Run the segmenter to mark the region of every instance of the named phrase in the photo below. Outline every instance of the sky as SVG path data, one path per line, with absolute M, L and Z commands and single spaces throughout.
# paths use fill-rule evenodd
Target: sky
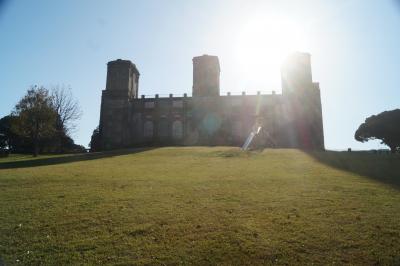
M 133 61 L 140 71 L 139 94 L 152 95 L 157 93 L 161 95 L 191 93 L 192 81 L 192 57 L 205 54 L 218 55 L 221 67 L 221 94 L 238 94 L 245 90 L 246 94 L 280 92 L 281 88 L 278 62 L 286 50 L 292 49 L 310 53 L 312 57 L 313 80 L 320 83 L 326 148 L 337 150 L 348 149 L 372 149 L 385 147 L 377 141 L 361 143 L 354 140 L 354 132 L 365 119 L 375 113 L 400 108 L 400 2 L 393 0 L 272 1 L 264 0 L 162 0 L 130 1 L 84 0 L 46 1 L 0 0 L 0 117 L 8 115 L 30 86 L 35 84 L 49 87 L 57 85 L 70 86 L 83 111 L 77 130 L 72 136 L 76 143 L 87 146 L 92 132 L 99 122 L 101 92 L 106 86 L 106 62 L 120 58 Z M 265 25 L 259 28 L 251 25 Z

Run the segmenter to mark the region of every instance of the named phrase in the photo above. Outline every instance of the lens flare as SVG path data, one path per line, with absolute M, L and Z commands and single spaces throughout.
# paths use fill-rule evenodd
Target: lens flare
M 236 46 L 236 52 L 243 76 L 242 78 L 256 80 L 262 80 L 270 76 L 279 77 L 280 69 L 280 65 L 288 54 L 295 51 L 307 50 L 306 38 L 300 26 L 288 19 L 280 17 L 281 18 L 254 18 L 245 23 L 242 28 L 238 30 Z

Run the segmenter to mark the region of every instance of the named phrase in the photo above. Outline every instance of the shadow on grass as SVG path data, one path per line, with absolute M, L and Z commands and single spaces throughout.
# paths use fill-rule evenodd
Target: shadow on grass
M 147 151 L 154 148 L 136 148 L 134 149 L 127 149 L 111 151 L 100 152 L 79 154 L 71 154 L 59 156 L 43 158 L 36 158 L 32 157 L 31 159 L 16 161 L 0 162 L 0 169 L 4 169 L 23 168 L 43 166 L 60 164 L 67 163 L 75 162 L 92 160 L 117 156 L 121 155 L 132 154 Z
M 342 170 L 358 174 L 392 186 L 400 190 L 400 154 L 373 154 L 366 152 L 343 152 L 327 151 L 325 152 L 308 152 L 308 154 L 320 162 L 329 166 Z

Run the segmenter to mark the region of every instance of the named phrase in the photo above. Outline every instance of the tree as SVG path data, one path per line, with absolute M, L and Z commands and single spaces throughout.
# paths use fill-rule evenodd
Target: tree
M 4 149 L 8 146 L 9 140 L 10 123 L 8 117 L 10 116 L 6 116 L 0 119 L 0 149 Z
M 20 136 L 28 138 L 33 143 L 33 155 L 37 156 L 39 152 L 40 144 L 42 140 L 51 136 L 54 135 L 57 116 L 53 105 L 52 98 L 44 87 L 32 86 L 27 92 L 27 93 L 17 104 L 14 109 L 13 114 L 16 118 L 12 126 L 13 131 Z
M 17 120 L 17 117 L 12 115 L 8 115 L 0 118 L 0 148 L 4 148 L 7 146 L 10 151 L 15 152 L 24 153 L 31 152 L 33 146 L 31 140 L 25 137 L 18 135 L 13 129 Z
M 63 130 L 68 137 L 75 130 L 76 126 L 75 122 L 80 119 L 82 113 L 78 101 L 72 96 L 71 88 L 67 88 L 63 86 L 56 86 L 51 89 L 52 104 L 55 110 L 58 115 L 57 117 L 56 126 L 57 130 Z
M 382 112 L 382 113 L 368 117 L 363 124 L 361 124 L 355 133 L 355 139 L 361 142 L 365 142 L 372 139 L 378 139 L 382 141 L 382 143 L 390 147 L 392 153 L 396 152 L 396 150 L 400 150 L 400 109 L 394 109 L 396 110 Z
M 51 93 L 52 105 L 57 115 L 55 126 L 55 131 L 53 137 L 45 139 L 46 148 L 48 152 L 55 152 L 60 153 L 73 152 L 76 150 L 76 146 L 73 141 L 71 137 L 71 133 L 76 129 L 76 121 L 80 118 L 82 113 L 78 101 L 73 97 L 72 93 L 71 88 L 57 85 L 51 89 Z
M 11 126 L 14 119 L 14 117 L 10 115 L 9 115 L 2 117 L 0 120 L 0 148 L 7 148 L 5 147 L 11 148 L 16 140 L 16 136 L 11 130 Z
M 93 133 L 91 137 L 91 140 L 89 144 L 90 150 L 90 152 L 96 152 L 101 150 L 101 139 L 100 135 L 99 126 L 97 126 L 95 130 L 94 129 Z
M 8 141 L 6 135 L 4 133 L 0 133 L 0 150 L 3 149 L 7 148 L 8 145 Z

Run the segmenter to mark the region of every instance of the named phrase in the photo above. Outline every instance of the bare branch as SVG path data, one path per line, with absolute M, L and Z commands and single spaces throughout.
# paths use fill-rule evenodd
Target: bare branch
M 79 104 L 77 100 L 73 97 L 72 92 L 70 87 L 61 86 L 57 85 L 52 88 L 51 91 L 53 106 L 56 111 L 58 115 L 58 119 L 59 127 L 64 129 L 67 134 L 71 134 L 76 128 L 76 123 L 80 118 L 82 116 L 82 112 Z

